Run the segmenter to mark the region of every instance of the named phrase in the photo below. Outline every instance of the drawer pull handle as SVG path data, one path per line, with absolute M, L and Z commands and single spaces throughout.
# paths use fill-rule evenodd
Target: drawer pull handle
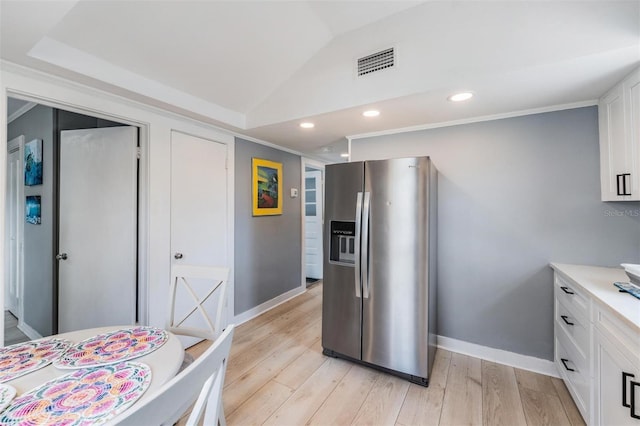
M 627 196 L 632 194 L 628 191 L 627 193 L 627 188 L 626 184 L 627 180 L 627 176 L 631 177 L 630 173 L 623 173 L 625 174 L 620 174 L 616 175 L 617 195 L 620 196 Z M 622 181 L 622 186 L 621 184 Z
M 569 321 L 567 316 L 565 315 L 561 315 L 561 317 L 566 324 L 569 325 L 573 326 L 575 325 L 574 323 Z
M 630 377 L 634 379 L 635 375 L 630 373 L 622 372 L 622 405 L 625 407 L 631 408 L 631 404 L 627 403 L 627 378 Z
M 577 370 L 568 367 L 567 365 L 568 359 L 561 358 L 561 361 L 566 370 L 574 372 Z
M 636 419 L 640 419 L 640 415 L 636 414 L 635 411 L 635 387 L 638 386 L 640 387 L 640 382 L 638 382 L 631 380 L 630 383 L 631 384 L 630 391 L 631 402 L 630 405 L 630 415 L 631 417 Z
M 571 295 L 575 294 L 571 289 L 565 286 L 561 286 L 560 288 L 566 293 Z

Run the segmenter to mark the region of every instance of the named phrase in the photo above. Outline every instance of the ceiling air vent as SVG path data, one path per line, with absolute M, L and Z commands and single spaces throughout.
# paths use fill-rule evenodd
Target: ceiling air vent
M 388 68 L 393 67 L 395 63 L 395 55 L 394 48 L 391 48 L 372 54 L 362 58 L 358 59 L 358 76 L 362 76 L 368 74 Z

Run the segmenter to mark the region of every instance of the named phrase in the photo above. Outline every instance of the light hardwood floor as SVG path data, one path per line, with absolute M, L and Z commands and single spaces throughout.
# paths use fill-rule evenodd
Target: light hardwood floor
M 4 317 L 5 336 L 4 337 L 5 341 L 3 345 L 8 346 L 15 344 L 30 341 L 28 340 L 32 340 L 17 328 L 18 322 L 17 318 L 13 315 L 7 310 L 5 310 Z
M 322 284 L 317 284 L 305 293 L 236 328 L 229 360 L 223 396 L 225 413 L 229 425 L 360 425 L 585 425 L 562 380 L 438 349 L 429 387 L 425 388 L 396 377 L 342 360 L 321 355 L 321 310 Z M 195 357 L 207 347 L 201 343 L 187 350 Z

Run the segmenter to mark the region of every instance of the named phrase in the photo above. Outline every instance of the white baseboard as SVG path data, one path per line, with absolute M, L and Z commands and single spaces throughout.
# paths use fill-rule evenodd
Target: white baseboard
M 307 291 L 306 289 L 301 287 L 297 287 L 272 299 L 246 311 L 234 317 L 233 322 L 236 326 L 248 321 L 277 306 Z
M 437 338 L 437 343 L 438 347 L 453 352 L 459 353 L 494 362 L 554 377 L 560 377 L 560 376 L 553 361 L 538 358 L 498 349 L 492 348 L 439 335 Z
M 36 330 L 23 321 L 19 321 L 17 328 L 30 338 L 32 340 L 40 339 L 44 337 L 43 336 L 39 334 Z

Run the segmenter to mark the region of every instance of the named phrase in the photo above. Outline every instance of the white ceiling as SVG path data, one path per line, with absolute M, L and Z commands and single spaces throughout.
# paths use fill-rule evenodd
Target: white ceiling
M 640 1 L 426 1 L 174 1 L 0 1 L 0 52 L 3 60 L 48 72 L 306 153 L 318 154 L 331 149 L 337 155 L 347 136 L 590 101 L 596 99 L 640 63 Z M 359 78 L 355 74 L 357 58 L 390 47 L 396 47 L 396 67 Z M 472 90 L 477 96 L 462 105 L 446 101 L 447 96 L 459 90 Z M 371 106 L 381 110 L 380 118 L 364 119 L 360 113 Z M 302 119 L 316 123 L 314 130 L 299 129 Z

